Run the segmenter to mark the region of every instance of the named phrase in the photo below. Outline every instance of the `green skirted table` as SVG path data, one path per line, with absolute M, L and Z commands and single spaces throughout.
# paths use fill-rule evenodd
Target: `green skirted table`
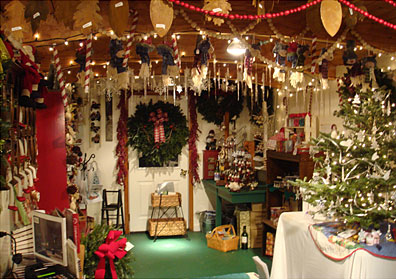
M 223 199 L 229 202 L 234 204 L 243 203 L 264 203 L 265 201 L 266 189 L 266 185 L 258 185 L 253 191 L 249 190 L 242 190 L 238 192 L 232 192 L 228 189 L 223 186 L 217 186 L 214 180 L 202 180 L 204 186 L 206 191 L 215 195 L 216 199 L 216 226 L 220 226 L 222 223 L 222 201 Z

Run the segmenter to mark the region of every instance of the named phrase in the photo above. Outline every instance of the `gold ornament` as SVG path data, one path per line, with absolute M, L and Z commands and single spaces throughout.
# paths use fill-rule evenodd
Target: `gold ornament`
M 174 13 L 172 4 L 167 1 L 159 0 L 151 0 L 150 5 L 150 17 L 153 27 L 155 31 L 160 37 L 164 37 L 167 33 L 169 30 L 172 24 L 173 20 L 173 15 Z
M 41 21 L 45 21 L 47 18 L 49 12 L 49 8 L 47 4 L 39 1 L 28 1 L 26 4 L 26 8 L 25 13 L 24 15 L 27 21 L 30 21 L 33 34 L 34 33 L 37 33 L 36 32 L 39 27 Z
M 73 16 L 76 10 L 76 6 L 74 1 L 53 1 L 53 2 L 55 9 L 55 17 L 58 22 L 63 22 L 63 24 L 71 30 L 73 30 L 73 25 L 74 21 L 73 20 Z
M 128 30 L 129 5 L 127 1 L 111 0 L 109 4 L 109 19 L 110 25 L 114 32 L 118 37 L 122 37 L 124 33 L 124 32 Z
M 4 14 L 5 22 L 1 22 L 1 29 L 4 30 L 5 34 L 9 36 L 10 34 L 15 40 L 22 41 L 25 35 L 31 35 L 31 27 L 25 19 L 23 15 L 25 14 L 25 6 L 21 2 L 16 0 L 17 1 L 12 1 L 7 4 L 4 8 L 5 12 Z
M 101 27 L 103 19 L 99 12 L 100 12 L 100 8 L 98 4 L 100 2 L 97 0 L 93 0 L 89 1 L 82 1 L 78 4 L 76 12 L 73 17 L 74 21 L 74 30 L 80 30 L 83 34 L 87 35 L 96 31 Z
M 332 37 L 337 33 L 341 26 L 342 20 L 342 7 L 340 3 L 338 1 L 334 0 L 323 0 L 321 4 L 320 9 L 321 20 L 324 27 L 328 34 Z
M 228 0 L 205 0 L 205 4 L 203 8 L 205 10 L 222 13 L 225 14 L 229 14 L 230 11 L 232 11 L 231 4 L 226 1 Z M 220 26 L 224 21 L 223 19 L 206 15 L 206 19 L 207 21 L 211 21 L 216 25 Z

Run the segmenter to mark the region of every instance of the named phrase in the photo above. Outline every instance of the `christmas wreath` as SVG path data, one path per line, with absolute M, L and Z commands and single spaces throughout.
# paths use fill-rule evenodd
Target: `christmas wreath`
M 197 107 L 198 111 L 203 117 L 203 119 L 210 123 L 213 123 L 217 125 L 221 125 L 224 117 L 225 112 L 229 111 L 230 115 L 230 119 L 238 118 L 243 108 L 243 98 L 241 95 L 238 100 L 237 92 L 224 92 L 220 91 L 215 95 L 213 92 L 210 96 L 206 91 L 202 91 L 201 95 L 197 99 Z
M 114 259 L 106 257 L 100 257 L 97 251 L 101 252 L 102 250 L 101 246 L 104 244 L 108 247 L 112 244 L 108 242 L 116 242 L 121 240 L 126 237 L 120 237 L 111 241 L 109 234 L 113 228 L 107 225 L 103 224 L 104 225 L 96 225 L 92 231 L 88 234 L 83 236 L 81 240 L 81 244 L 85 245 L 84 266 L 84 277 L 89 279 L 98 278 L 95 274 L 100 266 L 100 260 L 105 261 L 105 276 L 100 276 L 100 278 L 112 278 L 111 271 L 113 265 L 118 278 L 130 278 L 133 276 L 134 272 L 131 266 L 132 261 L 135 261 L 132 251 L 126 252 L 121 257 L 118 253 Z M 114 263 L 110 265 L 110 259 Z
M 187 143 L 189 132 L 187 125 L 187 119 L 178 106 L 160 101 L 154 104 L 151 101 L 147 104 L 141 104 L 137 105 L 135 114 L 128 119 L 128 144 L 139 152 L 139 166 L 144 167 L 150 166 L 153 167 L 160 167 L 172 160 L 175 160 Z

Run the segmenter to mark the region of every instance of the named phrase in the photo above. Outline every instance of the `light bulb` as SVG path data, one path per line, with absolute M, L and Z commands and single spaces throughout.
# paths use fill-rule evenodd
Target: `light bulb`
M 51 52 L 55 49 L 53 47 L 49 47 L 49 51 Z
M 66 39 L 64 43 L 66 45 L 68 45 L 69 43 Z
M 69 74 L 71 74 L 71 71 L 69 70 L 66 72 Z
M 79 44 L 80 47 L 83 47 L 83 43 L 81 41 Z

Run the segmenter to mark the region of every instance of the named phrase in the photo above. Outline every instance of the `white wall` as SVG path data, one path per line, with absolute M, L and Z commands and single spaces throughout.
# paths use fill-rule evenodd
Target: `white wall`
M 9 201 L 9 191 L 0 191 L 0 231 L 4 231 L 9 232 L 11 231 L 11 223 L 12 225 L 11 219 L 14 214 L 8 209 Z M 0 276 L 2 279 L 4 275 L 11 258 L 10 243 L 10 236 L 6 236 L 0 239 Z

